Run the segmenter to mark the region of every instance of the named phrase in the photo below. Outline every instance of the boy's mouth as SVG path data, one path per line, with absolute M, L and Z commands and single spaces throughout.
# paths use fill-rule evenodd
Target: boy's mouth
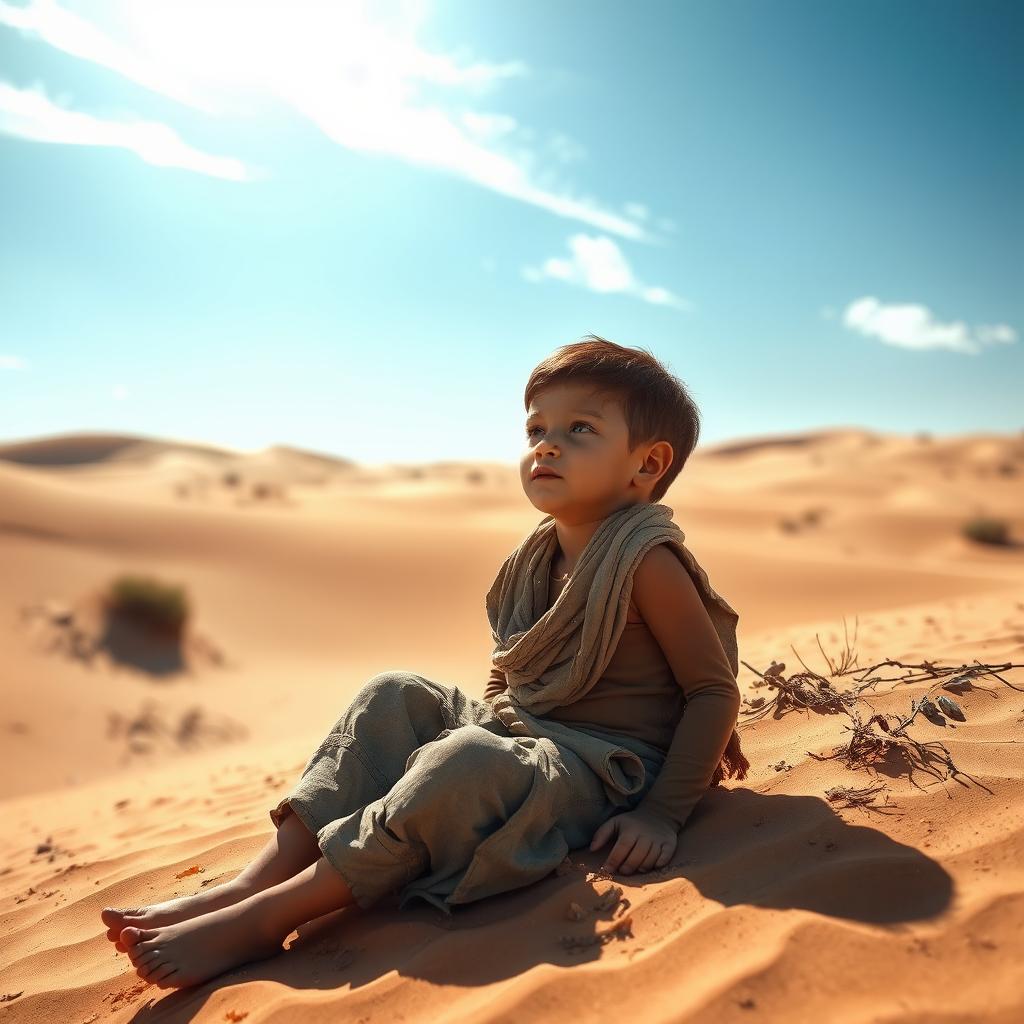
M 531 480 L 537 479 L 554 478 L 561 479 L 561 476 L 553 470 L 548 467 L 535 467 L 531 473 Z

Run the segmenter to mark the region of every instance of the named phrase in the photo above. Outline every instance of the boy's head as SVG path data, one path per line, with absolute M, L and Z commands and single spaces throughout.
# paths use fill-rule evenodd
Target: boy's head
M 520 465 L 523 488 L 535 507 L 560 519 L 565 513 L 603 516 L 631 503 L 660 501 L 696 446 L 699 433 L 699 411 L 682 382 L 675 377 L 647 350 L 622 346 L 590 334 L 579 342 L 561 347 L 534 368 L 525 389 L 526 447 Z M 561 478 L 531 478 L 536 466 L 551 467 Z

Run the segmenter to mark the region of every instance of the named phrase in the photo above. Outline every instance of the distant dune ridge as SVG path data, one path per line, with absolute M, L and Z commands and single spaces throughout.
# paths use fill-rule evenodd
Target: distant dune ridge
M 225 459 L 232 456 L 226 450 L 210 446 L 150 440 L 124 435 L 76 434 L 56 436 L 0 445 L 0 459 L 26 465 L 43 466 L 68 466 L 113 461 L 145 461 L 169 451 L 207 456 L 213 459 Z
M 163 1021 L 544 1020 L 801 1021 L 1018 1021 L 1024 1018 L 1024 667 L 1024 601 L 1024 434 L 892 435 L 851 427 L 735 440 L 699 448 L 665 499 L 715 586 L 739 612 L 741 734 L 751 773 L 708 793 L 683 830 L 671 865 L 652 875 L 600 875 L 601 852 L 573 851 L 560 870 L 532 887 L 459 908 L 450 922 L 432 908 L 345 910 L 298 929 L 282 954 L 178 993 L 145 985 L 104 936 L 98 909 L 154 902 L 226 882 L 263 846 L 273 827 L 267 815 L 364 680 L 385 669 L 406 668 L 482 696 L 492 643 L 482 601 L 500 562 L 541 517 L 523 494 L 516 466 L 497 462 L 375 465 L 280 445 L 251 453 L 192 442 L 85 433 L 0 443 L 0 790 L 7 826 L 0 835 L 0 1013 L 7 1022 L 143 1020 L 149 1004 Z M 917 715 L 908 734 L 946 747 L 960 774 L 947 779 L 914 769 L 893 752 L 871 770 L 826 757 L 850 739 L 849 717 L 824 710 L 761 714 L 772 662 L 834 679 L 824 654 L 836 661 L 856 628 L 856 665 L 1010 666 L 955 690 L 893 680 L 864 695 L 876 714 L 906 717 L 923 697 L 951 696 L 965 717 Z M 97 599 L 121 574 L 145 575 L 186 589 L 190 614 L 177 661 L 147 661 L 104 643 Z M 979 517 L 1005 524 L 1006 542 L 983 543 L 964 532 Z M 864 806 L 835 796 L 874 788 Z

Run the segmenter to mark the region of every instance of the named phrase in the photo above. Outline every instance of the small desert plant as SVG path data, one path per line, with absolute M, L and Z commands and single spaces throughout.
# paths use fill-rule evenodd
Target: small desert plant
M 1008 523 L 1004 520 L 979 515 L 963 524 L 962 531 L 965 536 L 974 541 L 994 545 L 1008 545 L 1010 541 Z
M 238 487 L 241 483 L 241 477 L 239 473 L 235 471 L 227 471 L 223 473 L 221 480 L 225 487 Z
M 188 613 L 188 602 L 182 587 L 162 583 L 151 577 L 125 575 L 114 580 L 110 586 L 105 602 L 108 613 L 149 629 L 173 637 L 180 638 Z
M 251 494 L 252 498 L 258 500 L 279 499 L 283 499 L 285 495 L 283 487 L 279 484 L 271 482 L 259 481 L 253 483 L 251 487 Z

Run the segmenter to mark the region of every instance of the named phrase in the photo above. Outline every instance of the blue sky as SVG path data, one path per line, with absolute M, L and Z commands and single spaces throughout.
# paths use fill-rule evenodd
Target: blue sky
M 512 7 L 474 2 L 356 4 L 0 1 L 0 441 L 85 429 L 202 440 L 247 449 L 287 443 L 369 462 L 517 458 L 524 442 L 522 393 L 531 367 L 555 348 L 591 332 L 654 352 L 690 388 L 703 412 L 702 442 L 831 426 L 944 433 L 1024 429 L 1024 68 L 1024 6 L 986 0 L 715 0 L 629 3 L 523 0 Z

